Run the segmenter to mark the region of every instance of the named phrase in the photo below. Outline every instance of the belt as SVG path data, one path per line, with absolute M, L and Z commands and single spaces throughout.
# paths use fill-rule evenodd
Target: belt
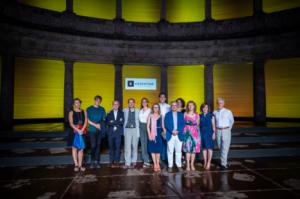
M 217 127 L 218 131 L 219 130 L 229 129 L 231 127 L 220 127 L 222 128 Z
M 191 126 L 197 126 L 197 124 L 194 124 L 186 123 L 186 125 Z

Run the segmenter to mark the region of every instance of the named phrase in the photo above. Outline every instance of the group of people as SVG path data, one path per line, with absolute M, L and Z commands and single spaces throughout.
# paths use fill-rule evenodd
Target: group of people
M 185 161 L 185 169 L 188 171 L 195 170 L 195 164 L 196 154 L 202 151 L 204 162 L 204 169 L 210 169 L 215 139 L 220 150 L 220 159 L 221 169 L 227 169 L 227 160 L 231 139 L 231 131 L 234 121 L 233 115 L 231 111 L 224 107 L 225 101 L 222 97 L 217 99 L 217 109 L 211 113 L 208 103 L 203 103 L 200 107 L 201 114 L 197 114 L 197 104 L 193 101 L 188 101 L 185 107 L 185 101 L 181 97 L 167 105 L 166 93 L 159 93 L 159 103 L 153 103 L 151 109 L 149 106 L 149 100 L 146 98 L 142 98 L 140 108 L 136 107 L 134 98 L 128 99 L 128 106 L 121 111 L 119 100 L 113 100 L 112 109 L 107 115 L 104 109 L 100 104 L 102 100 L 101 96 L 96 96 L 94 105 L 91 106 L 85 111 L 80 108 L 81 100 L 77 98 L 74 99 L 74 108 L 69 114 L 70 125 L 74 132 L 74 137 L 72 143 L 72 154 L 75 166 L 74 171 L 85 171 L 85 167 L 83 167 L 83 151 L 85 148 L 85 133 L 90 138 L 91 154 L 90 168 L 101 168 L 100 163 L 100 152 L 102 139 L 107 135 L 109 147 L 110 167 L 120 167 L 121 144 L 122 136 L 124 136 L 124 152 L 125 164 L 121 167 L 125 169 L 135 168 L 137 164 L 138 150 L 139 140 L 141 144 L 141 155 L 143 162 L 143 167 L 147 168 L 151 166 L 151 158 L 153 163 L 153 170 L 158 173 L 161 169 L 161 163 L 167 160 L 168 172 L 173 172 L 174 156 L 175 152 L 175 163 L 178 171 L 182 171 L 182 162 Z

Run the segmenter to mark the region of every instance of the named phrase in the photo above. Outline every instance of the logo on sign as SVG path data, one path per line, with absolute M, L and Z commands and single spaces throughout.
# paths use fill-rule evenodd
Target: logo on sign
M 134 81 L 132 80 L 127 82 L 128 87 L 134 87 Z

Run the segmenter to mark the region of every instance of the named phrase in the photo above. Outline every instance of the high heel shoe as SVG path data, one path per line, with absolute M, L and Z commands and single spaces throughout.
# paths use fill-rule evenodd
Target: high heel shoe
M 85 167 L 80 167 L 80 171 L 84 172 L 86 169 Z

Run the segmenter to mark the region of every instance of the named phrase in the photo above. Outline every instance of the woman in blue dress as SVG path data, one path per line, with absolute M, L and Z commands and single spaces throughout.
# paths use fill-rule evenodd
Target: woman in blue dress
M 213 115 L 210 111 L 209 113 L 209 108 L 208 104 L 204 103 L 203 103 L 200 108 L 200 112 L 201 110 L 202 114 L 200 114 L 200 128 L 202 144 L 202 150 L 204 162 L 204 165 L 203 165 L 206 170 L 209 170 L 211 165 L 211 161 L 213 153 L 214 143 L 215 138 L 216 140 L 215 129 L 215 120 Z
M 163 125 L 163 117 L 160 112 L 160 108 L 159 104 L 155 103 L 156 104 L 153 104 L 151 113 L 148 117 L 147 123 L 148 141 L 148 151 L 151 155 L 154 165 L 154 171 L 156 172 L 161 170 L 160 167 L 160 156 L 162 145 L 162 133 L 164 128 Z

